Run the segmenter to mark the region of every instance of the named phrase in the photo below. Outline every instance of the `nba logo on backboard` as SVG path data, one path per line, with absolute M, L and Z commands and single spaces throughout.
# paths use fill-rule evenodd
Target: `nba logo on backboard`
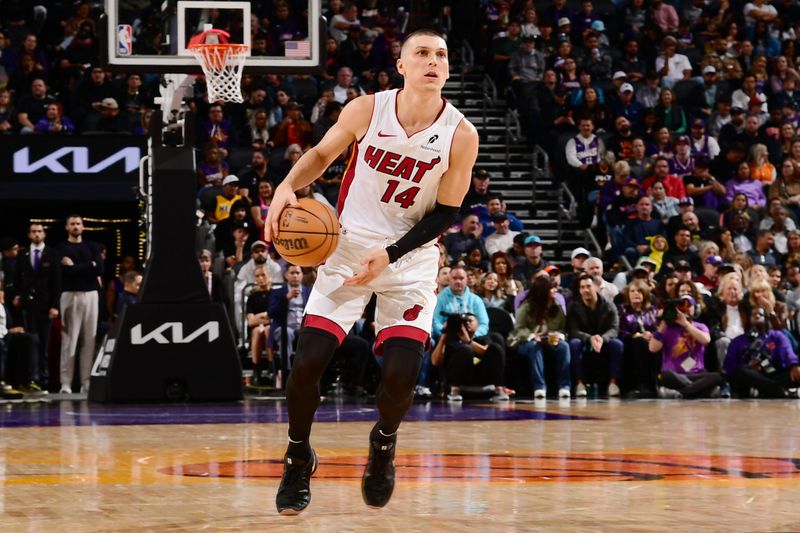
M 132 26 L 127 24 L 121 24 L 117 26 L 117 52 L 118 56 L 129 56 L 133 54 L 132 35 Z

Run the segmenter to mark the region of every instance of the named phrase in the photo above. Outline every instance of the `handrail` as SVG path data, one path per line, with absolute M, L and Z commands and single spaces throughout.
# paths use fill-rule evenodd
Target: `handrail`
M 483 94 L 482 105 L 482 120 L 481 125 L 484 135 L 486 130 L 488 110 L 489 104 L 494 105 L 498 98 L 497 93 L 497 88 L 493 80 L 488 75 L 484 75 L 482 83 Z
M 464 41 L 461 48 L 461 69 L 460 86 L 459 105 L 464 106 L 466 98 L 466 75 L 471 70 L 474 65 L 474 52 L 468 43 Z
M 538 197 L 537 192 L 537 183 L 540 178 L 548 177 L 549 167 L 549 154 L 538 144 L 534 146 L 531 156 L 531 174 L 532 178 L 531 197 L 531 206 L 529 212 L 529 217 L 534 218 L 536 215 Z M 541 160 L 541 165 L 537 164 Z
M 596 252 L 595 257 L 602 258 L 603 254 L 603 250 L 601 246 L 593 233 L 590 229 L 586 229 L 582 231 L 584 231 L 584 235 L 588 237 L 588 239 L 591 243 Z
M 558 206 L 557 229 L 557 234 L 559 237 L 556 247 L 556 253 L 560 255 L 561 249 L 561 242 L 560 237 L 562 232 L 563 222 L 565 212 L 570 219 L 574 219 L 577 211 L 577 203 L 574 196 L 565 183 L 562 182 L 559 187 L 557 200 Z M 569 207 L 565 209 L 564 204 L 564 194 L 569 201 Z
M 504 176 L 509 179 L 510 175 L 510 146 L 512 142 L 517 143 L 521 140 L 521 125 L 517 115 L 512 109 L 507 109 L 505 116 L 505 159 Z

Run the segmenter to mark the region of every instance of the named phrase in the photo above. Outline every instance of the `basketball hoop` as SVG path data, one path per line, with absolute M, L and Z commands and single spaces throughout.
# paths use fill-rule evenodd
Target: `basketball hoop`
M 241 81 L 244 64 L 249 52 L 249 46 L 244 44 L 231 44 L 224 41 L 228 39 L 218 39 L 224 42 L 214 43 L 196 42 L 200 40 L 193 38 L 188 47 L 193 53 L 203 70 L 206 80 L 209 102 L 221 101 L 243 103 L 243 98 L 241 91 Z M 221 34 L 226 38 L 228 34 L 217 29 L 210 32 L 203 32 L 203 36 L 208 33 Z

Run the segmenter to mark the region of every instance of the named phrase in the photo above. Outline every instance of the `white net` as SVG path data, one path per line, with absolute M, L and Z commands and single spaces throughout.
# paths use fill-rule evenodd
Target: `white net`
M 194 44 L 190 48 L 201 66 L 205 75 L 209 102 L 221 101 L 242 103 L 241 83 L 242 73 L 249 47 L 242 44 Z

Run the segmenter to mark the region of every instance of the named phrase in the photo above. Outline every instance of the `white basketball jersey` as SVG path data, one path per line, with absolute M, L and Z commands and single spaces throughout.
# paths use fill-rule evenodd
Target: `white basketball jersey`
M 398 239 L 435 207 L 441 177 L 448 169 L 451 143 L 456 130 L 464 116 L 443 98 L 441 112 L 430 126 L 409 136 L 400 124 L 396 114 L 398 89 L 376 93 L 370 125 L 364 137 L 355 145 L 342 182 L 337 207 L 344 234 L 361 241 L 382 243 Z

